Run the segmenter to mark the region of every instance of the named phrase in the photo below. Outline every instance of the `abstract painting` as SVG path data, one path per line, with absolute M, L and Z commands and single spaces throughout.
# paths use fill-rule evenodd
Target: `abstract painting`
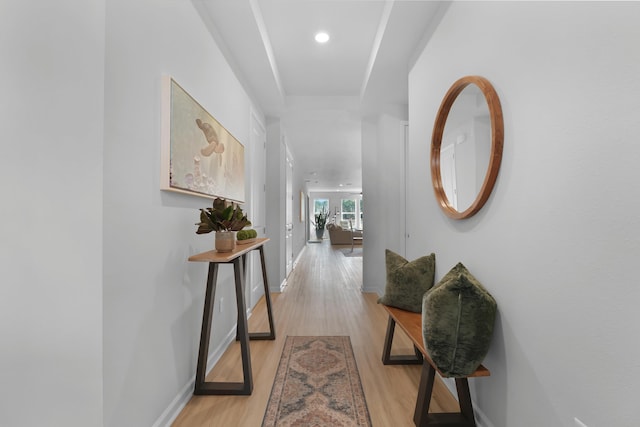
M 212 198 L 218 197 L 240 203 L 244 202 L 244 146 L 234 137 L 190 95 L 170 77 L 163 76 L 162 157 L 162 170 L 161 185 L 162 189 Z

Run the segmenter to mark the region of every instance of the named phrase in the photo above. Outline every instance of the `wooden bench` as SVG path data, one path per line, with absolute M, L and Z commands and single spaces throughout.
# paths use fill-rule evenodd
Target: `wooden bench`
M 452 413 L 428 413 L 435 379 L 435 372 L 439 373 L 441 377 L 446 377 L 438 369 L 428 355 L 423 341 L 422 328 L 422 314 L 382 305 L 388 313 L 389 317 L 382 359 L 383 365 L 414 364 L 423 364 L 414 415 L 414 424 L 419 427 L 428 426 L 434 427 L 439 426 L 476 427 L 467 377 L 455 378 L 460 412 Z M 400 326 L 413 343 L 415 355 L 391 355 L 391 350 L 396 324 Z M 481 365 L 468 377 L 481 377 L 491 375 L 488 369 Z

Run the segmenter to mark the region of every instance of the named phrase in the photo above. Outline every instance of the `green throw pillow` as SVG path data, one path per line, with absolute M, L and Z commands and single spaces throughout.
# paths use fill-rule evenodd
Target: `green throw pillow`
M 496 301 L 469 271 L 459 262 L 440 282 L 424 295 L 422 308 L 423 336 L 426 349 L 430 357 L 443 375 L 450 377 L 465 377 L 473 373 L 481 364 L 488 351 L 492 337 L 497 307 Z
M 418 313 L 422 311 L 422 300 L 424 293 L 433 286 L 435 270 L 435 254 L 424 256 L 410 262 L 403 257 L 387 249 L 385 253 L 386 263 L 386 277 L 387 281 L 384 296 L 379 299 L 378 303 Z

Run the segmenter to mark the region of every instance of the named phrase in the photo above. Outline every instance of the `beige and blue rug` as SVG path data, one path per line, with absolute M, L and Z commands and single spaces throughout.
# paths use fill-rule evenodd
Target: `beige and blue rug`
M 329 426 L 336 427 L 371 427 L 371 422 L 349 337 L 345 336 L 288 336 L 286 341 L 274 382 L 262 425 L 264 427 L 321 427 Z

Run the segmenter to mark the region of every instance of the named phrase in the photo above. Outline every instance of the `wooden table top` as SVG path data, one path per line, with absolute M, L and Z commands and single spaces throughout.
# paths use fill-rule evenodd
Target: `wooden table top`
M 213 262 L 226 263 L 232 261 L 236 258 L 247 253 L 252 250 L 257 248 L 263 245 L 271 239 L 268 238 L 257 238 L 254 242 L 247 244 L 236 244 L 236 248 L 230 252 L 217 252 L 215 249 L 190 256 L 187 261 L 202 262 Z

